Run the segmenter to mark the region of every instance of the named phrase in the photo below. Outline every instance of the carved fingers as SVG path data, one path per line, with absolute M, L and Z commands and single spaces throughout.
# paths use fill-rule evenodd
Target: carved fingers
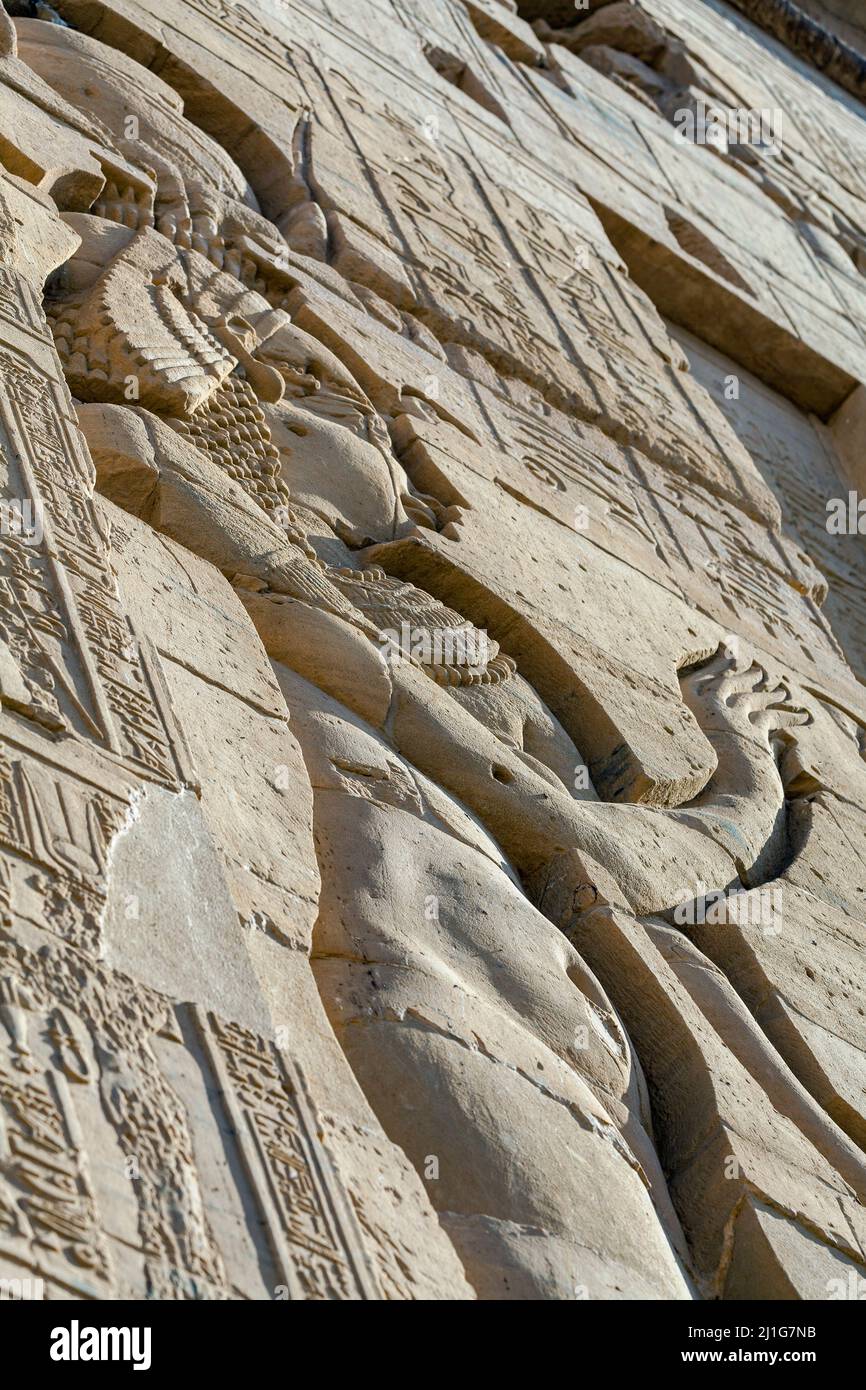
M 789 686 L 785 680 L 774 680 L 758 661 L 736 656 L 723 644 L 709 662 L 682 677 L 683 697 L 707 734 L 729 732 L 749 736 L 759 734 L 767 739 L 773 731 L 810 723 L 812 718 L 807 709 L 794 703 Z

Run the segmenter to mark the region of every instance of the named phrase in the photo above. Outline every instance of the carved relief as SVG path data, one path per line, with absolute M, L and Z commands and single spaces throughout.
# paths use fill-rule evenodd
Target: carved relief
M 4 173 L 0 220 L 0 497 L 23 524 L 0 527 L 0 1260 L 47 1280 L 52 1297 L 206 1299 L 611 1298 L 815 1297 L 838 1262 L 864 1266 L 853 1232 L 866 1189 L 857 1087 L 865 1041 L 849 1002 L 843 1048 L 832 1035 L 833 980 L 854 988 L 860 901 L 827 885 L 863 832 L 863 700 L 849 664 L 859 572 L 817 536 L 815 480 L 794 446 L 726 405 L 709 373 L 695 368 L 608 238 L 672 249 L 749 301 L 749 314 L 806 342 L 796 293 L 776 287 L 780 307 L 668 195 L 627 169 L 609 202 L 582 189 L 575 92 L 610 77 L 609 162 L 669 138 L 660 64 L 688 59 L 657 24 L 656 67 L 610 55 L 580 65 L 581 35 L 536 41 L 508 7 L 493 21 L 450 0 L 435 17 L 409 5 L 399 26 L 386 8 L 328 21 L 300 2 L 288 17 L 213 0 L 175 0 L 171 14 L 58 0 L 62 16 L 109 38 L 24 18 L 0 79 L 32 72 L 28 109 L 76 130 L 77 179 Z M 777 183 L 758 161 L 762 216 L 781 226 L 823 181 L 794 164 Z M 794 926 L 783 943 L 737 919 L 738 907 L 781 892 Z M 859 365 L 827 345 L 816 389 L 830 397 Z M 853 187 L 833 236 L 852 254 Z M 799 976 L 814 921 L 821 979 Z M 822 1253 L 806 1275 L 788 1251 L 807 1239 Z M 705 189 L 711 176 L 681 155 L 675 176 Z M 417 34 L 399 83 L 387 53 Z M 664 0 L 665 23 L 689 30 L 675 0 Z M 731 929 L 718 938 L 708 898 Z

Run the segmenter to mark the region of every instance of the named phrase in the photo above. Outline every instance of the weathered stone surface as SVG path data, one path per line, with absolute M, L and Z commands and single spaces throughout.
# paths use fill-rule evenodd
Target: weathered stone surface
M 862 1002 L 866 921 L 866 561 L 865 111 L 845 92 L 715 0 L 573 5 L 498 0 L 229 4 L 208 0 L 59 0 L 47 17 L 0 17 L 0 1278 L 42 1278 L 49 1298 L 328 1300 L 821 1299 L 866 1274 L 866 1038 Z M 780 141 L 697 138 L 696 117 L 781 111 Z

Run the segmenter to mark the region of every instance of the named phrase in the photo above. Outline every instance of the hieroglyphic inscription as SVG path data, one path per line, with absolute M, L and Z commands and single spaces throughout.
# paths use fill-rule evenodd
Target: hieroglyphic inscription
M 87 1169 L 86 1155 L 65 1075 L 57 1066 L 44 1066 L 41 1053 L 53 1042 L 59 1052 L 67 1031 L 60 1009 L 49 1016 L 33 1008 L 27 992 L 14 975 L 0 979 L 0 1145 L 0 1260 L 5 1266 L 4 1273 L 18 1265 L 56 1283 L 77 1297 L 106 1297 L 111 1288 L 108 1257 Z M 77 1079 L 86 1079 L 79 1068 Z
M 168 735 L 157 670 L 122 611 L 108 554 L 108 534 L 92 501 L 92 470 L 71 416 L 71 404 L 47 342 L 37 362 L 27 348 L 8 343 L 0 353 L 0 415 L 4 499 L 29 507 L 25 514 L 36 519 L 36 534 L 0 534 L 0 591 L 4 601 L 0 622 L 0 668 L 4 702 L 47 727 L 97 741 L 128 766 L 165 783 L 178 783 L 178 768 Z M 19 281 L 21 317 L 33 314 L 32 293 Z M 6 292 L 14 285 L 6 271 Z
M 316 1123 L 300 1072 L 274 1044 L 235 1023 L 226 1022 L 196 1009 L 196 1021 L 240 1145 L 247 1172 L 264 1215 L 272 1244 L 289 1298 L 319 1300 L 377 1297 L 349 1212 L 339 1196 L 326 1155 L 316 1135 Z

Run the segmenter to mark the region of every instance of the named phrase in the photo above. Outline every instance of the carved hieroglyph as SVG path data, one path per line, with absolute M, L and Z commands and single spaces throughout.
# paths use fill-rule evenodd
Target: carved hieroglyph
M 743 18 L 715 45 L 718 5 L 600 6 L 575 26 L 535 25 L 504 0 L 349 5 L 339 22 L 306 2 L 62 0 L 41 18 L 2 16 L 0 125 L 0 1279 L 40 1278 L 49 1298 L 320 1299 L 825 1298 L 866 1264 L 866 1037 L 862 1006 L 866 797 L 862 540 L 825 526 L 826 506 L 854 494 L 866 359 L 859 183 L 844 159 L 816 161 L 802 113 L 827 132 L 840 97 L 774 52 L 771 79 L 798 132 L 781 184 L 762 165 L 671 143 L 675 92 L 733 94 L 737 52 L 761 41 Z M 845 96 L 845 137 L 860 149 L 866 115 Z M 755 241 L 739 252 L 727 230 L 748 205 Z M 755 274 L 770 246 L 789 258 L 765 287 Z

